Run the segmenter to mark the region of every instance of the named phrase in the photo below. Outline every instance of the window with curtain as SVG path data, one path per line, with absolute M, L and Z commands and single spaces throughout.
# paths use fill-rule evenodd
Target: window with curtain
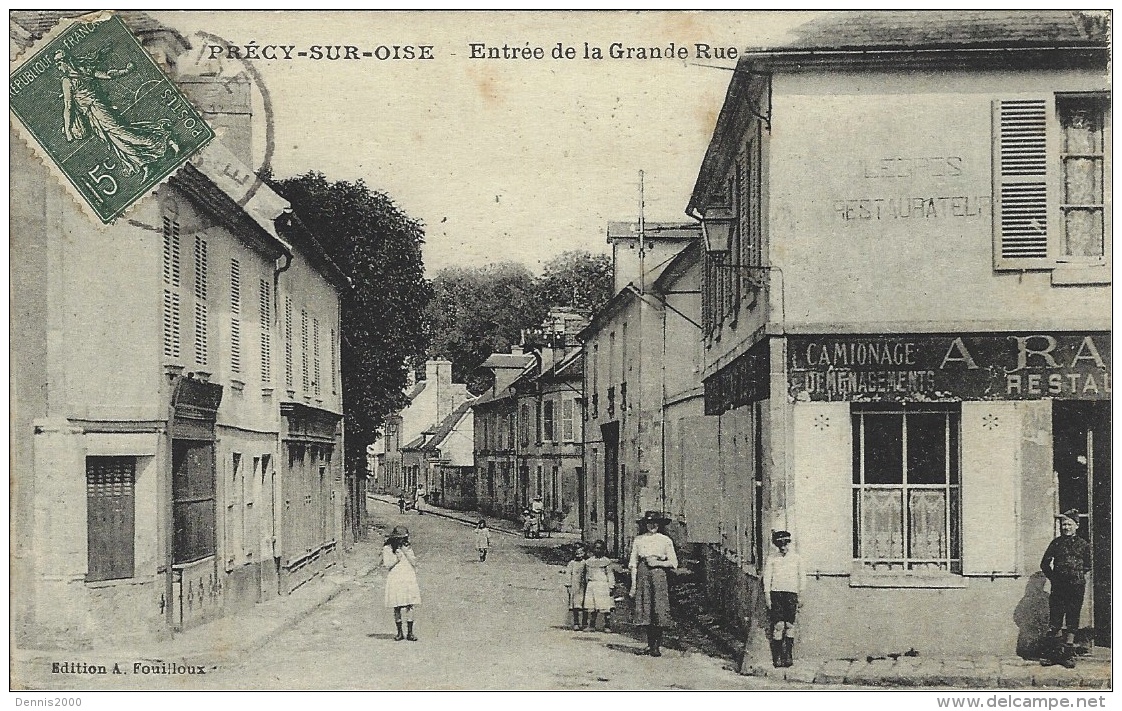
M 960 513 L 960 416 L 957 408 L 917 410 L 899 408 L 863 407 L 855 405 L 852 416 L 853 436 L 853 555 L 865 568 L 875 571 L 939 571 L 961 574 Z

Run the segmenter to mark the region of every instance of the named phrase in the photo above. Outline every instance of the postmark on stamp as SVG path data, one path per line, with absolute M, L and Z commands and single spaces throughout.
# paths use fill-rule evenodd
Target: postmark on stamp
M 102 222 L 112 222 L 214 138 L 214 132 L 116 16 L 92 22 L 76 22 L 47 43 L 9 74 L 10 109 Z

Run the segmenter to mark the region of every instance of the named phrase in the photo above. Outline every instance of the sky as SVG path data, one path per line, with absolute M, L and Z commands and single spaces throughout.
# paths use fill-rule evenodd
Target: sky
M 644 12 L 367 12 L 153 12 L 155 17 L 189 37 L 195 54 L 209 52 L 200 31 L 218 36 L 232 45 L 296 45 L 292 60 L 253 60 L 273 105 L 274 173 L 282 177 L 316 169 L 333 179 L 359 179 L 391 196 L 406 213 L 426 224 L 425 262 L 429 275 L 446 266 L 476 266 L 504 260 L 520 261 L 536 272 L 544 262 L 568 249 L 607 252 L 606 222 L 639 219 L 639 170 L 644 171 L 645 218 L 649 221 L 690 221 L 684 212 L 730 80 L 731 69 L 734 59 L 698 58 L 696 43 L 741 49 L 782 38 L 787 29 L 808 19 L 806 13 Z M 316 60 L 295 55 L 314 46 L 352 45 L 373 53 L 379 46 L 430 45 L 434 59 L 422 61 Z M 687 48 L 689 59 L 612 59 L 607 54 L 612 43 L 635 48 Z M 471 59 L 471 43 L 495 47 L 543 48 L 543 59 Z M 576 52 L 575 60 L 551 58 L 557 43 Z M 602 49 L 605 60 L 584 60 L 585 43 Z M 256 145 L 263 155 L 263 129 Z

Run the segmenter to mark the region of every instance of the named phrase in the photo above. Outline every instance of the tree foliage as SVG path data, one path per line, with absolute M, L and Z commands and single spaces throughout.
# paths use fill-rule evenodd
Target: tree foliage
M 551 306 L 567 306 L 591 312 L 604 304 L 612 295 L 611 261 L 607 256 L 574 251 L 561 254 L 546 264 L 542 276 L 536 278 L 521 264 L 506 262 L 480 267 L 449 267 L 438 272 L 433 280 L 434 296 L 428 310 L 428 321 L 432 334 L 430 357 L 443 357 L 453 361 L 453 379 L 467 383 L 470 391 L 477 394 L 490 386 L 491 374 L 478 368 L 490 354 L 509 352 L 511 346 L 521 343 L 522 330 L 540 328 Z
M 479 365 L 493 352 L 508 352 L 511 346 L 520 343 L 521 329 L 539 326 L 547 311 L 537 297 L 534 277 L 522 264 L 503 262 L 476 268 L 452 267 L 439 271 L 433 281 L 434 296 L 428 311 L 432 333 L 431 356 L 448 358 L 453 364 L 453 380 L 467 382 L 470 392 L 478 393 L 490 386 L 490 379 L 487 373 L 478 372 Z
M 346 465 L 350 472 L 366 472 L 366 446 L 372 442 L 386 415 L 403 407 L 407 372 L 424 358 L 428 344 L 423 322 L 425 310 L 433 291 L 424 278 L 421 248 L 425 238 L 422 225 L 404 213 L 386 194 L 371 189 L 362 181 L 330 181 L 319 172 L 310 172 L 270 184 L 292 204 L 293 211 L 351 281 L 351 288 L 342 295 L 341 351 Z
M 542 275 L 537 281 L 537 294 L 540 301 L 550 306 L 561 305 L 594 312 L 606 303 L 613 294 L 612 258 L 604 254 L 594 255 L 587 251 L 567 251 L 546 263 Z

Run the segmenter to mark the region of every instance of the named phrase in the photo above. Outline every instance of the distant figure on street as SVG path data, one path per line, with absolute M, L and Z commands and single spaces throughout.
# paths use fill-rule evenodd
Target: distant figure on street
M 406 500 L 403 492 L 399 492 L 398 500 L 399 514 L 404 515 L 406 508 Z
M 662 532 L 665 525 L 671 520 L 660 512 L 648 511 L 637 521 L 641 532 L 632 543 L 629 565 L 633 582 L 630 595 L 634 598 L 634 625 L 647 627 L 648 655 L 656 657 L 661 656 L 662 628 L 669 624 L 670 618 L 667 571 L 678 567 L 678 562 L 672 540 Z
M 594 631 L 598 613 L 603 615 L 603 632 L 611 633 L 611 615 L 614 605 L 612 590 L 616 584 L 614 562 L 607 557 L 605 540 L 597 540 L 593 545 L 592 554 L 584 563 L 586 584 L 584 594 L 583 606 L 589 618 L 589 625 Z
M 420 594 L 415 570 L 416 564 L 416 557 L 410 545 L 408 529 L 403 526 L 395 526 L 386 540 L 382 552 L 382 565 L 389 570 L 385 587 L 385 607 L 393 609 L 397 633 L 394 639 L 398 641 L 404 640 L 417 641 L 414 631 L 413 608 L 420 603 Z M 407 633 L 403 635 L 402 625 L 403 619 L 407 626 Z
M 427 493 L 423 483 L 416 488 L 414 499 L 414 507 L 417 511 L 419 515 L 423 515 Z
M 522 513 L 522 521 L 524 538 L 531 538 L 532 528 L 532 517 L 529 509 L 524 509 Z
M 530 507 L 530 511 L 533 518 L 532 523 L 532 533 L 534 538 L 540 538 L 543 527 L 544 519 L 544 504 L 542 500 L 542 496 L 539 494 L 534 496 L 533 500 Z
M 571 629 L 575 631 L 586 628 L 588 623 L 587 614 L 584 609 L 585 585 L 585 550 L 583 545 L 579 545 L 574 549 L 573 558 L 562 573 L 563 577 L 563 586 L 566 591 L 568 608 L 571 613 L 572 619 Z
M 1057 515 L 1060 525 L 1061 534 L 1050 542 L 1041 560 L 1041 570 L 1051 583 L 1049 606 L 1049 648 L 1041 664 L 1047 666 L 1060 664 L 1067 668 L 1075 668 L 1075 653 L 1074 649 L 1075 633 L 1079 629 L 1081 610 L 1084 598 L 1087 572 L 1091 569 L 1092 555 L 1090 543 L 1077 535 L 1080 513 L 1076 508 Z
M 485 519 L 480 519 L 473 533 L 475 544 L 479 554 L 479 562 L 485 562 L 490 544 L 490 532 Z
M 765 563 L 762 574 L 765 599 L 769 604 L 773 620 L 773 625 L 770 643 L 774 667 L 790 667 L 793 663 L 793 645 L 796 634 L 796 615 L 799 603 L 799 597 L 804 581 L 804 574 L 801 558 L 790 550 L 792 537 L 789 532 L 782 530 L 773 532 L 772 541 L 779 553 L 770 555 Z

